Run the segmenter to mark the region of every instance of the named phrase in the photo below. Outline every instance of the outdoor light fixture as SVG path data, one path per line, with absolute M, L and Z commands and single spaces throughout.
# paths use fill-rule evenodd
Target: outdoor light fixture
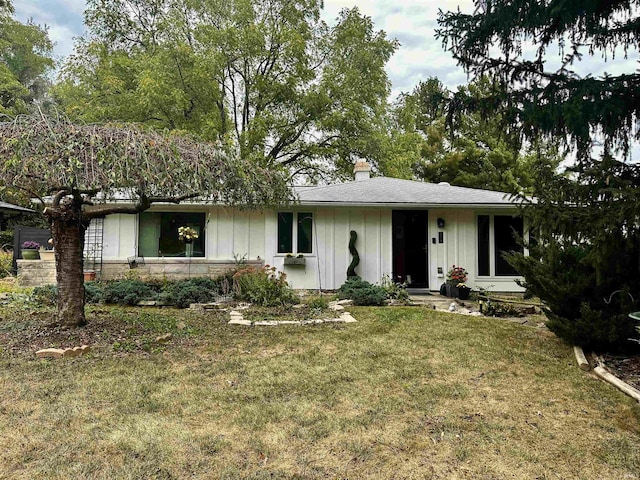
M 445 226 L 445 220 L 442 218 L 437 218 L 437 224 L 438 228 L 444 228 Z

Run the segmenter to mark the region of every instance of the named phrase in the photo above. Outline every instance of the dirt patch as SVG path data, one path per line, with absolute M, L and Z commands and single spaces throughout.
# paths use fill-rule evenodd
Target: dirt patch
M 167 334 L 172 333 L 172 344 L 189 341 L 189 336 L 197 327 L 198 318 L 190 312 L 170 309 L 136 308 L 98 308 L 86 310 L 87 325 L 79 328 L 67 328 L 55 324 L 54 310 L 50 309 L 17 309 L 5 308 L 0 315 L 0 351 L 11 355 L 30 356 L 36 351 L 43 348 L 68 348 L 89 344 L 94 352 L 125 353 L 148 353 L 164 349 L 167 345 L 157 339 Z M 219 318 L 221 324 L 224 320 L 222 313 L 212 312 L 206 315 L 208 321 L 214 321 Z

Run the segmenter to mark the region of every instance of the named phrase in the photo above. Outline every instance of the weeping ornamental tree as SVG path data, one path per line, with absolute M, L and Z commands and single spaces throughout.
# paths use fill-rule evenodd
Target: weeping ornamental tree
M 504 112 L 504 127 L 530 140 L 542 137 L 557 139 L 575 154 L 575 161 L 564 177 L 542 164 L 534 165 L 536 187 L 533 192 L 538 201 L 525 209 L 540 242 L 532 247 L 530 258 L 512 257 L 512 261 L 525 277 L 527 288 L 546 302 L 550 319 L 549 326 L 562 338 L 585 346 L 622 347 L 635 331 L 627 313 L 640 310 L 640 204 L 639 200 L 640 170 L 628 160 L 632 142 L 639 140 L 638 115 L 640 111 L 640 75 L 635 62 L 629 62 L 629 73 L 580 75 L 580 60 L 590 59 L 593 67 L 614 58 L 637 56 L 640 39 L 640 0 L 628 0 L 567 2 L 556 0 L 477 0 L 474 13 L 440 12 L 439 35 L 460 64 L 474 76 L 489 74 L 504 85 L 506 92 L 486 99 L 476 109 L 487 115 L 496 110 Z M 463 98 L 457 106 L 466 107 Z
M 43 214 L 50 225 L 55 247 L 58 290 L 58 322 L 67 326 L 80 326 L 86 323 L 84 312 L 83 255 L 85 231 L 92 219 L 112 214 L 134 214 L 146 211 L 154 202 L 177 203 L 188 199 L 250 207 L 257 207 L 285 202 L 289 197 L 285 176 L 275 168 L 267 170 L 251 165 L 228 153 L 219 145 L 199 142 L 189 138 L 146 131 L 130 126 L 75 125 L 63 118 L 21 116 L 10 122 L 0 123 L 0 181 L 9 189 L 18 189 L 46 204 Z

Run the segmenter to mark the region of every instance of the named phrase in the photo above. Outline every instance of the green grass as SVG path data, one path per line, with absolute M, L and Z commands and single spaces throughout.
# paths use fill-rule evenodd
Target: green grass
M 133 343 L 131 350 L 114 348 L 115 332 L 92 336 L 98 347 L 89 356 L 62 360 L 36 360 L 30 352 L 0 345 L 0 478 L 167 478 L 483 478 L 637 478 L 640 474 L 640 407 L 631 400 L 576 368 L 571 350 L 546 331 L 501 320 L 447 314 L 419 308 L 351 308 L 358 324 L 251 328 L 227 325 L 224 316 L 215 312 L 200 314 L 189 311 L 99 307 L 89 312 L 89 321 L 118 332 L 122 341 Z M 19 311 L 0 308 L 0 339 L 13 336 L 11 345 L 23 345 L 14 338 L 47 318 L 47 314 L 10 318 Z M 135 347 L 136 338 L 149 342 L 164 331 L 176 334 L 171 344 L 149 348 Z M 183 321 L 187 328 L 175 329 Z

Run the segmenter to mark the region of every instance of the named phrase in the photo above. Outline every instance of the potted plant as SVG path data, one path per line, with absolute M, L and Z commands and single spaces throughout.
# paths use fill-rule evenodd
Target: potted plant
M 464 299 L 468 299 L 470 290 L 466 283 L 468 273 L 463 267 L 452 265 L 447 274 L 447 296 Z M 465 295 L 465 298 L 461 297 L 461 289 L 462 291 L 462 295 Z
M 24 242 L 21 247 L 21 254 L 23 259 L 28 260 L 36 260 L 40 258 L 38 250 L 40 249 L 40 244 L 37 242 L 28 240 Z
M 50 238 L 47 243 L 51 246 L 51 250 L 44 246 L 41 246 L 39 251 L 40 259 L 44 261 L 51 261 L 55 260 L 55 252 L 53 246 L 53 240 L 54 239 Z

